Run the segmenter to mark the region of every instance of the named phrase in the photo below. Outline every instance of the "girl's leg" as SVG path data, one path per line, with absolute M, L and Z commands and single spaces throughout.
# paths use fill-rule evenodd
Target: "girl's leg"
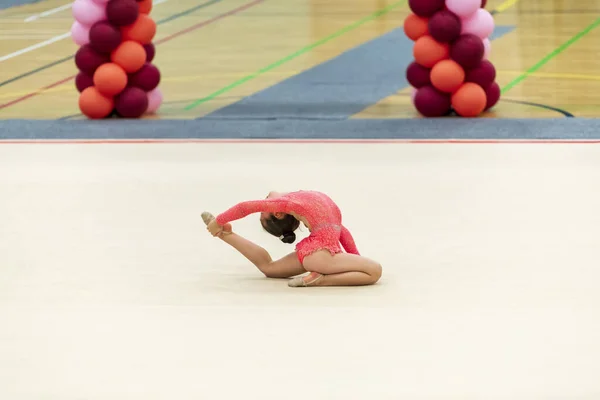
M 289 278 L 307 272 L 299 261 L 295 252 L 291 253 L 277 261 L 273 261 L 270 255 L 265 249 L 246 239 L 234 233 L 229 233 L 219 238 L 236 249 L 259 269 L 266 277 L 273 278 Z
M 380 264 L 372 260 L 358 255 L 345 253 L 340 253 L 333 255 L 327 250 L 320 250 L 308 256 L 304 259 L 304 268 L 312 273 L 304 277 L 298 277 L 291 280 L 289 286 L 352 286 L 371 285 L 376 283 L 380 278 L 382 274 L 382 268 Z

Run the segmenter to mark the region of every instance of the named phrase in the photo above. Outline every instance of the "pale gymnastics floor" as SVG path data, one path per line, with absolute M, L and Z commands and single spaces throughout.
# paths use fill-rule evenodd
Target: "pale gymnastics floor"
M 512 399 L 600 399 L 599 219 L 600 146 L 573 144 L 252 144 L 129 144 L 113 145 L 7 144 L 0 146 L 0 398 L 8 400 L 301 399 Z M 384 278 L 376 287 L 289 289 L 284 281 L 266 280 L 241 256 L 206 234 L 199 214 L 205 209 L 218 213 L 241 199 L 261 198 L 270 190 L 314 189 L 327 191 L 337 200 L 362 252 L 384 263 Z M 263 245 L 279 257 L 291 249 L 261 231 L 254 216 L 234 224 L 236 230 Z

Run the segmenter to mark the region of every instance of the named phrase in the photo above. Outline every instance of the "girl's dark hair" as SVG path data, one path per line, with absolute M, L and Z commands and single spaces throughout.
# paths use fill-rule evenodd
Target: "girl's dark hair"
M 273 215 L 269 218 L 262 220 L 261 224 L 265 230 L 269 233 L 274 236 L 279 237 L 282 242 L 290 244 L 296 240 L 296 236 L 294 232 L 300 225 L 300 221 L 290 214 L 286 214 L 284 218 L 280 219 L 277 218 Z

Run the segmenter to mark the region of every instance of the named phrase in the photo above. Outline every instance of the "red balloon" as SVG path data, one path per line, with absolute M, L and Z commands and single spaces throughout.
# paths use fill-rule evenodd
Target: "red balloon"
M 109 54 L 118 47 L 122 39 L 121 33 L 119 29 L 105 21 L 101 21 L 94 24 L 90 29 L 90 44 L 94 50 L 105 54 Z
M 415 61 L 413 61 L 407 69 L 406 74 L 407 81 L 411 84 L 410 85 L 417 89 L 427 85 L 431 85 L 430 74 L 431 70 L 428 68 L 422 66 Z
M 133 24 L 139 16 L 139 6 L 135 0 L 111 0 L 107 3 L 106 10 L 107 20 L 112 24 L 119 27 Z
M 486 92 L 487 102 L 485 110 L 487 110 L 495 106 L 499 100 L 501 96 L 501 90 L 499 86 L 496 82 L 494 82 L 484 91 Z
M 450 52 L 450 58 L 466 69 L 470 69 L 478 65 L 483 59 L 485 48 L 482 39 L 472 34 L 463 34 L 451 45 Z
M 423 17 L 429 17 L 439 10 L 443 9 L 445 4 L 445 0 L 409 0 L 409 6 L 412 12 L 417 15 Z
M 495 81 L 496 76 L 496 72 L 495 68 L 491 62 L 487 60 L 483 60 L 480 64 L 475 67 L 471 69 L 466 71 L 465 82 L 472 82 L 477 84 L 483 88 L 486 88 Z
M 448 43 L 453 41 L 460 36 L 462 24 L 460 18 L 449 10 L 440 10 L 433 15 L 429 20 L 428 24 L 429 34 L 437 41 L 441 43 Z
M 439 91 L 432 86 L 425 86 L 417 90 L 414 101 L 414 105 L 421 114 L 426 117 L 439 117 L 450 114 L 451 109 L 451 98 L 450 94 L 446 94 Z
M 487 0 L 482 0 L 482 3 L 481 8 L 485 8 L 486 4 L 487 4 Z
M 77 89 L 80 93 L 82 92 L 87 88 L 94 85 L 93 78 L 93 77 L 89 75 L 84 72 L 79 72 L 75 79 L 75 84 Z
M 147 92 L 154 90 L 158 86 L 160 82 L 161 76 L 160 71 L 153 65 L 147 62 L 140 70 L 134 73 L 129 76 L 129 85 L 132 86 L 137 87 Z
M 155 56 L 155 48 L 154 44 L 150 43 L 151 44 L 147 44 L 143 45 L 147 55 L 146 60 L 148 63 L 152 62 Z
M 128 87 L 115 98 L 115 109 L 119 115 L 125 118 L 138 118 L 144 114 L 148 107 L 148 96 L 144 90 L 134 87 Z
M 96 69 L 101 65 L 107 62 L 111 62 L 109 56 L 97 52 L 88 44 L 80 47 L 75 56 L 75 63 L 79 70 L 84 72 L 89 75 L 93 75 Z

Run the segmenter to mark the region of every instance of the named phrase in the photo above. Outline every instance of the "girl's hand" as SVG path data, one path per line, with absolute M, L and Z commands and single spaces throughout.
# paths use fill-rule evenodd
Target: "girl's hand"
M 232 232 L 232 227 L 230 223 L 226 223 L 222 228 L 223 229 L 220 235 L 220 236 L 233 233 Z
M 202 212 L 202 218 L 207 226 L 207 230 L 211 233 L 212 236 L 217 236 L 221 238 L 224 236 L 222 235 L 231 234 L 232 232 L 232 227 L 230 223 L 227 223 L 223 226 L 218 225 L 213 215 L 209 212 Z
M 214 218 L 207 226 L 207 230 L 210 232 L 212 236 L 216 237 L 217 236 L 223 231 L 223 227 L 218 224 Z
M 232 232 L 232 227 L 230 223 L 226 223 L 225 225 L 221 226 L 216 223 L 216 220 L 213 220 L 208 224 L 207 229 L 211 234 L 212 236 L 221 238 L 224 235 L 231 234 Z

